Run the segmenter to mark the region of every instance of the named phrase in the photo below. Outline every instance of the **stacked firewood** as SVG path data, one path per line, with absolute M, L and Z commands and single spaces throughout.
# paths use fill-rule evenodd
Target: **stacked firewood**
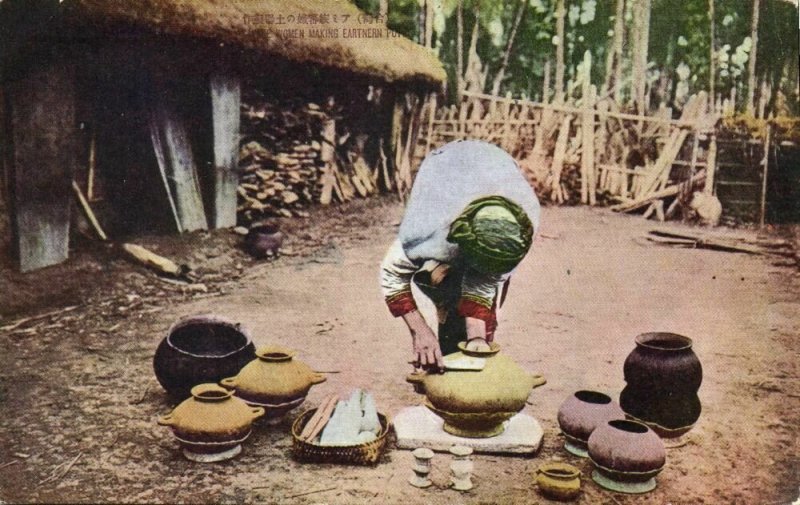
M 243 97 L 241 121 L 242 138 L 239 156 L 241 175 L 238 189 L 239 201 L 239 224 L 246 225 L 268 217 L 307 217 L 308 213 L 305 209 L 314 203 L 329 204 L 334 198 L 342 202 L 357 196 L 363 197 L 377 191 L 376 177 L 377 171 L 369 168 L 362 155 L 364 138 L 350 134 L 340 109 L 332 99 L 322 106 L 309 101 L 268 99 L 255 94 Z
M 243 136 L 239 156 L 241 175 L 238 189 L 239 199 L 239 220 L 241 224 L 247 224 L 269 216 L 293 217 L 308 215 L 303 209 L 318 199 L 321 191 L 318 185 L 322 168 L 320 159 L 321 143 L 321 124 L 329 116 L 315 103 L 305 103 L 282 107 L 269 101 L 256 99 L 242 104 L 241 128 Z

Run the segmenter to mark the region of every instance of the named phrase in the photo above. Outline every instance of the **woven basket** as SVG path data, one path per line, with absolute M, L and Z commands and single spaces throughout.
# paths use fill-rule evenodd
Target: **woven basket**
M 292 425 L 293 447 L 293 453 L 296 459 L 301 462 L 347 464 L 360 465 L 376 465 L 386 447 L 388 435 L 391 429 L 391 423 L 388 417 L 382 414 L 378 413 L 381 426 L 381 430 L 376 439 L 367 443 L 348 446 L 325 446 L 300 440 L 299 436 L 308 421 L 317 409 L 311 409 L 300 415 Z

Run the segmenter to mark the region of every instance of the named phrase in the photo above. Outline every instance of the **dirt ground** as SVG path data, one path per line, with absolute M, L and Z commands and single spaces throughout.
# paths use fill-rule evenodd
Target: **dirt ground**
M 496 340 L 526 369 L 545 374 L 549 383 L 533 392 L 526 412 L 538 418 L 545 431 L 544 446 L 534 458 L 475 455 L 475 488 L 466 495 L 447 489 L 449 457 L 440 454 L 433 459 L 433 487 L 421 491 L 407 484 L 412 462 L 411 453 L 391 448 L 375 468 L 302 464 L 292 460 L 289 426 L 297 411 L 279 426 L 258 425 L 238 459 L 204 466 L 183 459 L 169 431 L 154 422 L 174 406 L 158 384 L 152 372 L 152 354 L 169 327 L 180 316 L 211 312 L 242 322 L 252 330 L 256 344 L 279 343 L 298 350 L 300 358 L 317 370 L 331 372 L 326 383 L 313 388 L 305 406 L 315 406 L 324 395 L 363 387 L 373 392 L 380 410 L 390 415 L 421 400 L 403 379 L 409 370 L 410 340 L 402 322 L 392 319 L 382 301 L 377 281 L 379 261 L 393 238 L 403 208 L 397 203 L 371 199 L 342 209 L 318 209 L 310 219 L 289 223 L 288 255 L 270 263 L 253 261 L 235 248 L 238 238 L 227 230 L 176 237 L 141 237 L 137 242 L 196 268 L 202 285 L 188 286 L 171 283 L 117 257 L 112 250 L 79 243 L 68 263 L 23 276 L 3 269 L 0 281 L 1 342 L 0 367 L 0 502 L 272 503 L 325 504 L 374 503 L 549 503 L 536 492 L 531 473 L 545 460 L 567 460 L 583 469 L 582 504 L 787 504 L 798 498 L 800 411 L 800 275 L 795 267 L 776 266 L 771 258 L 705 250 L 671 248 L 649 244 L 641 238 L 654 225 L 639 218 L 586 208 L 545 208 L 534 252 L 515 274 Z M 624 386 L 622 366 L 637 334 L 655 329 L 690 335 L 705 372 L 700 394 L 704 410 L 686 445 L 670 451 L 655 492 L 641 497 L 610 493 L 590 482 L 590 463 L 563 452 L 555 415 L 561 402 L 575 390 L 589 388 L 617 395 Z

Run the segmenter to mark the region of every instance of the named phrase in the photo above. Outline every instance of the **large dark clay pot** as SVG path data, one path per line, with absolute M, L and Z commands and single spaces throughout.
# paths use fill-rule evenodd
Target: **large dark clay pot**
M 255 358 L 255 348 L 247 331 L 241 325 L 216 316 L 203 315 L 184 318 L 175 323 L 158 346 L 154 358 L 153 364 L 156 377 L 165 390 L 177 398 L 187 398 L 193 386 L 203 383 L 215 383 L 226 377 L 236 375 L 242 367 Z
M 659 435 L 665 438 L 679 437 L 689 431 L 700 416 L 701 406 L 697 392 L 702 381 L 702 368 L 699 360 L 692 350 L 692 340 L 687 337 L 671 333 L 661 332 L 643 333 L 636 337 L 636 347 L 626 359 L 624 366 L 624 374 L 627 384 L 620 396 L 620 405 L 629 417 L 645 423 Z
M 635 339 L 636 347 L 627 357 L 624 364 L 624 376 L 627 383 L 634 386 L 638 389 L 644 389 L 674 392 L 697 392 L 702 382 L 702 368 L 699 360 L 692 349 L 692 339 L 675 333 L 658 332 L 639 334 Z

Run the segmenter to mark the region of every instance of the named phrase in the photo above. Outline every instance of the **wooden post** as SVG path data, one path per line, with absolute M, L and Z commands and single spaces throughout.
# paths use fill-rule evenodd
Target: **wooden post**
M 11 225 L 15 250 L 20 270 L 24 272 L 60 263 L 68 257 L 72 173 L 77 162 L 77 136 L 75 110 L 76 95 L 75 86 L 75 67 L 70 61 L 55 61 L 41 64 L 28 75 L 6 83 L 5 89 L 11 109 L 7 111 L 11 152 L 9 152 Z
M 430 151 L 433 137 L 434 121 L 436 112 L 437 104 L 437 95 L 435 92 L 431 92 L 429 96 L 429 102 L 428 100 L 429 108 L 428 129 L 427 136 L 425 154 L 426 156 Z
M 155 132 L 151 129 L 151 137 L 154 132 L 159 141 L 154 143 L 154 148 L 158 151 L 160 146 L 164 152 L 155 154 L 160 162 L 164 162 L 164 173 L 174 200 L 175 207 L 182 231 L 191 231 L 208 228 L 194 159 L 192 151 L 187 127 L 178 113 L 173 107 L 161 103 L 155 113 Z
M 214 151 L 213 203 L 211 227 L 216 228 L 224 228 L 236 226 L 237 190 L 239 180 L 238 167 L 239 135 L 241 91 L 240 80 L 236 75 L 216 73 L 210 77 Z
M 706 164 L 706 177 L 704 189 L 704 194 L 713 195 L 716 166 L 717 147 L 716 136 L 712 134 L 710 138 Z
M 562 203 L 565 199 L 561 189 L 561 175 L 569 137 L 570 126 L 572 119 L 572 115 L 566 113 L 558 133 L 551 169 L 552 181 L 552 194 L 551 198 L 558 203 Z
M 584 54 L 584 71 L 582 83 L 582 104 L 583 108 L 582 119 L 582 138 L 581 147 L 582 151 L 581 160 L 581 202 L 594 204 L 594 188 L 592 185 L 593 178 L 591 172 L 594 166 L 594 119 L 593 100 L 591 90 L 591 81 L 590 77 L 591 61 L 591 52 L 587 50 Z
M 771 137 L 771 125 L 768 123 L 767 128 L 766 137 L 764 145 L 764 157 L 762 162 L 763 166 L 762 187 L 760 203 L 760 226 L 763 227 L 765 223 L 766 207 L 767 186 L 768 172 L 769 156 Z

